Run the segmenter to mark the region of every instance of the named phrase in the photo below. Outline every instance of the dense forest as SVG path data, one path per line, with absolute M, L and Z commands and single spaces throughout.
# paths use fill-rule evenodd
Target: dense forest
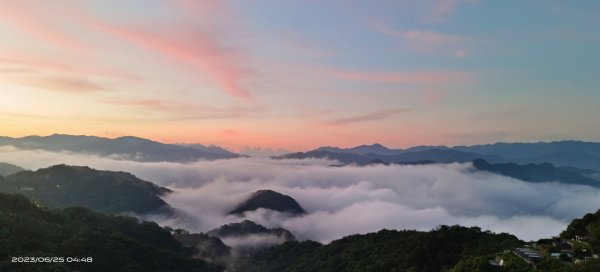
M 62 210 L 44 210 L 20 195 L 0 194 L 0 271 L 96 271 L 100 272 L 113 271 L 222 271 L 220 267 L 190 257 L 194 253 L 190 248 L 186 248 L 176 241 L 170 233 L 154 223 L 140 222 L 134 218 L 101 214 L 85 208 L 69 208 Z M 55 257 L 64 257 L 62 261 L 55 259 L 50 264 L 48 259 L 42 263 L 22 262 L 14 263 L 12 257 Z
M 37 204 L 51 208 L 62 208 L 80 206 L 107 213 L 115 213 L 132 212 L 140 214 L 147 213 L 169 213 L 172 209 L 159 197 L 164 194 L 170 192 L 167 188 L 160 187 L 152 183 L 140 179 L 129 173 L 124 172 L 104 171 L 96 170 L 88 167 L 59 165 L 33 171 L 23 171 L 7 176 L 0 184 L 0 193 L 11 193 L 22 194 Z
M 429 232 L 384 230 L 374 233 L 363 235 L 354 235 L 323 245 L 313 242 L 291 242 L 268 249 L 252 257 L 251 263 L 255 265 L 253 271 L 423 271 L 450 271 L 458 262 L 476 259 L 485 265 L 497 253 L 509 248 L 521 246 L 524 242 L 509 234 L 495 234 L 488 232 L 483 232 L 477 227 L 468 228 L 456 226 L 442 226 Z

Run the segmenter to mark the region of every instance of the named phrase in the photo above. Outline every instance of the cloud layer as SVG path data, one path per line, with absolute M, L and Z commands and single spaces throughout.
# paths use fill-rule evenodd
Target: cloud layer
M 429 230 L 441 224 L 452 225 L 478 226 L 497 232 L 510 232 L 522 239 L 529 240 L 557 235 L 572 219 L 597 210 L 600 205 L 600 191 L 584 186 L 574 186 L 555 183 L 534 184 L 488 173 L 475 171 L 470 164 L 458 164 L 411 166 L 327 167 L 334 162 L 323 160 L 297 160 L 241 159 L 200 162 L 189 164 L 165 163 L 141 163 L 70 154 L 33 151 L 24 151 L 3 147 L 0 151 L 0 160 L 33 169 L 60 163 L 89 166 L 100 169 L 128 171 L 142 178 L 173 189 L 174 193 L 164 197 L 168 203 L 181 211 L 182 216 L 175 218 L 150 218 L 175 227 L 182 227 L 194 232 L 207 231 L 224 224 L 249 219 L 269 227 L 282 227 L 292 231 L 299 239 L 309 239 L 326 242 L 351 234 L 373 232 L 384 228 Z M 307 210 L 308 214 L 298 217 L 290 217 L 285 214 L 264 210 L 246 213 L 244 218 L 224 214 L 254 191 L 267 188 L 292 196 Z

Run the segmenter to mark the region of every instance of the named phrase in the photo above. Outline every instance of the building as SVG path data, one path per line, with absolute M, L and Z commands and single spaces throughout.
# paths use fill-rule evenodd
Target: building
M 528 248 L 518 248 L 513 251 L 514 255 L 515 254 L 531 264 L 533 264 L 543 259 L 543 255 L 540 253 L 536 251 L 532 250 Z

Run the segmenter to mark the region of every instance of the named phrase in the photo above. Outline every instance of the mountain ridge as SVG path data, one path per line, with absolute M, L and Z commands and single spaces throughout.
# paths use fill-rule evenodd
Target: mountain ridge
M 377 143 L 369 145 L 363 145 L 347 148 L 325 146 L 303 152 L 290 153 L 280 156 L 272 157 L 276 159 L 284 159 L 327 158 L 337 160 L 343 163 L 355 163 L 361 165 L 377 159 L 388 163 L 414 161 L 428 160 L 442 163 L 454 161 L 459 162 L 466 162 L 476 159 L 483 159 L 490 162 L 541 163 L 549 163 L 561 167 L 570 167 L 585 168 L 600 171 L 600 142 L 590 142 L 575 140 L 563 140 L 559 141 L 539 142 L 528 143 L 524 142 L 499 142 L 492 144 L 488 144 L 467 146 L 463 145 L 455 146 L 416 146 L 403 149 L 397 149 L 389 148 Z M 428 156 L 423 155 L 436 152 L 447 157 L 443 159 L 432 155 Z M 464 152 L 453 154 L 461 156 L 452 159 L 448 156 L 452 152 Z M 465 153 L 472 157 L 469 160 Z
M 3 162 L 0 162 L 0 176 L 4 176 L 5 177 L 21 171 L 24 171 L 25 169 L 21 167 L 16 165 Z
M 484 160 L 479 159 L 473 161 L 473 167 L 481 171 L 486 171 L 522 180 L 524 181 L 537 183 L 544 182 L 557 182 L 567 184 L 588 185 L 596 188 L 600 187 L 600 181 L 585 176 L 578 173 L 559 168 L 549 163 L 520 165 L 515 163 L 505 163 L 491 164 Z
M 115 214 L 127 212 L 132 212 L 140 214 L 153 213 L 172 213 L 172 208 L 159 197 L 172 192 L 168 189 L 140 179 L 130 173 L 98 170 L 83 166 L 70 166 L 62 164 L 33 171 L 22 171 L 9 176 L 0 181 L 0 193 L 17 193 L 25 196 L 37 204 L 53 208 L 63 208 L 77 206 L 81 206 L 102 212 Z
M 201 160 L 210 160 L 236 158 L 242 155 L 233 153 L 200 148 L 163 143 L 151 140 L 133 136 L 127 136 L 112 138 L 93 136 L 58 134 L 53 134 L 49 136 L 27 136 L 19 138 L 4 137 L 0 137 L 0 146 L 6 146 L 11 145 L 19 149 L 30 150 L 42 150 L 54 152 L 61 152 L 66 151 L 76 153 L 94 155 L 124 160 L 128 160 L 144 162 L 160 162 L 164 161 L 173 162 L 191 162 Z
M 298 215 L 304 214 L 305 210 L 301 207 L 297 201 L 291 197 L 271 190 L 258 190 L 250 195 L 246 200 L 239 204 L 227 214 L 241 215 L 248 211 L 253 211 L 261 208 Z

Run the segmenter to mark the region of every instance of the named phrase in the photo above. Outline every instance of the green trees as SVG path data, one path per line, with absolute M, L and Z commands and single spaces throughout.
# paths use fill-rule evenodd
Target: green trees
M 34 171 L 24 171 L 11 175 L 0 181 L 0 193 L 15 193 L 22 194 L 36 203 L 51 208 L 62 208 L 78 206 L 83 206 L 98 211 L 109 213 L 135 212 L 140 214 L 158 212 L 170 212 L 170 207 L 159 197 L 170 190 L 139 179 L 131 174 L 123 172 L 101 171 L 85 167 L 61 165 L 51 167 Z
M 41 209 L 21 195 L 0 194 L 0 271 L 7 271 L 173 271 L 222 271 L 220 267 L 208 264 L 203 261 L 189 258 L 192 252 L 178 243 L 170 234 L 155 223 L 139 222 L 133 218 L 100 214 L 84 208 L 74 208 L 50 211 Z M 63 262 L 37 263 L 12 262 L 12 257 L 53 257 L 64 257 Z
M 411 231 L 398 231 L 384 230 L 374 233 L 363 235 L 353 235 L 334 241 L 327 245 L 305 242 L 291 242 L 268 249 L 254 256 L 250 262 L 255 264 L 255 271 L 432 271 L 449 271 L 453 269 L 465 269 L 475 267 L 482 267 L 482 269 L 493 269 L 486 261 L 493 259 L 494 254 L 505 249 L 519 246 L 523 243 L 512 235 L 483 232 L 478 228 L 468 228 L 456 226 L 442 226 L 429 232 Z

